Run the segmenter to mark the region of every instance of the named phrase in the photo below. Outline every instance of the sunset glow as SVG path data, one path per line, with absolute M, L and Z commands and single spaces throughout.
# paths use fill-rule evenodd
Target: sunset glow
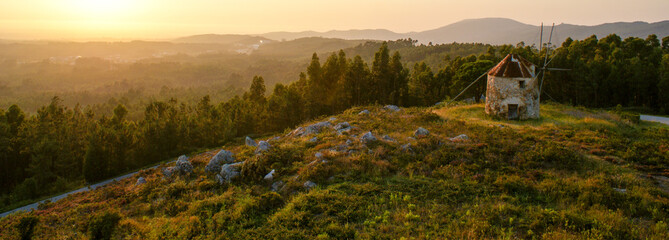
M 62 5 L 66 8 L 71 8 L 75 14 L 79 13 L 84 16 L 91 18 L 113 18 L 123 16 L 127 12 L 138 5 L 134 5 L 134 2 L 138 2 L 140 1 L 122 0 L 70 0 L 69 3 Z
M 397 32 L 423 31 L 433 29 L 465 19 L 492 17 L 510 18 L 524 23 L 537 25 L 543 22 L 567 23 L 581 25 L 592 25 L 618 21 L 641 21 L 654 22 L 666 20 L 666 11 L 669 7 L 669 0 L 644 0 L 612 4 L 608 1 L 599 0 L 587 1 L 566 0 L 559 3 L 523 0 L 504 2 L 486 0 L 452 1 L 419 0 L 413 1 L 387 0 L 369 0 L 361 1 L 351 0 L 329 1 L 297 0 L 276 1 L 260 0 L 233 1 L 229 0 L 199 0 L 185 1 L 163 0 L 26 0 L 22 1 L 0 1 L 0 38 L 8 39 L 61 38 L 93 38 L 100 37 L 123 38 L 167 38 L 193 34 L 214 33 L 257 34 L 276 31 L 319 31 L 361 29 L 386 29 Z

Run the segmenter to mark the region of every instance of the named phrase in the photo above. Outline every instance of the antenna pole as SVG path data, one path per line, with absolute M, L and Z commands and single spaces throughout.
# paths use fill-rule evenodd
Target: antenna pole
M 542 50 L 543 44 L 543 22 L 541 23 L 540 36 L 540 46 L 539 53 L 540 55 Z
M 542 68 L 542 75 L 540 83 L 539 101 L 540 103 L 540 97 L 542 92 L 543 84 L 543 80 L 545 76 L 546 68 L 546 66 L 548 62 L 548 56 L 550 51 L 550 47 L 552 39 L 552 36 L 555 24 L 553 22 L 551 29 L 551 31 L 549 37 L 549 41 L 547 45 L 547 50 L 546 52 L 544 64 Z
M 546 54 L 543 68 L 545 68 L 548 60 L 549 50 L 550 52 L 550 47 L 552 40 L 552 36 L 554 28 L 554 26 L 555 24 L 553 23 L 549 37 L 549 41 L 547 45 L 547 52 Z

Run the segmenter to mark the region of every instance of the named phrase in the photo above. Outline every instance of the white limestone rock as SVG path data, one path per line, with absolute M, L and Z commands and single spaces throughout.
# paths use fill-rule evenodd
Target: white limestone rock
M 275 170 L 273 168 L 269 173 L 264 176 L 264 180 L 271 181 L 274 179 Z

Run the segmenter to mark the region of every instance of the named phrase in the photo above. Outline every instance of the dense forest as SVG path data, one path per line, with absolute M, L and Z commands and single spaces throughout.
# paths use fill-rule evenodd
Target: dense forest
M 93 113 L 110 115 L 119 103 L 125 105 L 129 112 L 128 119 L 141 120 L 144 107 L 152 100 L 166 101 L 175 98 L 193 105 L 206 94 L 215 102 L 226 101 L 249 86 L 254 75 L 263 76 L 270 92 L 276 83 L 287 84 L 294 81 L 301 71 L 307 67 L 312 53 L 326 56 L 330 53 L 342 49 L 350 56 L 359 55 L 369 63 L 382 42 L 370 41 L 312 38 L 281 42 L 270 42 L 262 45 L 256 50 L 246 54 L 221 50 L 214 44 L 185 43 L 169 44 L 158 42 L 102 43 L 42 43 L 0 44 L 0 108 L 6 109 L 15 103 L 25 111 L 34 115 L 40 107 L 49 104 L 52 96 L 60 96 L 65 106 L 72 108 L 79 104 L 92 107 Z M 403 64 L 410 66 L 423 60 L 434 69 L 444 65 L 443 59 L 446 55 L 453 57 L 484 53 L 489 46 L 483 44 L 455 43 L 431 46 L 415 45 L 415 41 L 394 41 L 388 43 L 390 50 L 399 51 L 403 58 Z M 126 54 L 137 52 L 139 56 Z
M 340 112 L 353 106 L 376 104 L 391 104 L 403 106 L 428 106 L 452 98 L 479 76 L 509 53 L 516 53 L 537 64 L 543 63 L 548 50 L 538 51 L 536 47 L 523 44 L 495 46 L 476 44 L 415 45 L 415 40 L 408 39 L 391 42 L 371 43 L 333 53 L 324 57 L 314 53 L 306 69 L 297 80 L 290 83 L 277 83 L 269 91 L 262 76 L 253 76 L 249 90 L 233 97 L 235 90 L 231 90 L 229 99 L 221 100 L 202 95 L 195 101 L 173 98 L 161 100 L 145 98 L 130 109 L 122 101 L 110 107 L 111 114 L 96 110 L 94 105 L 72 107 L 65 105 L 61 97 L 53 97 L 49 104 L 38 109 L 35 114 L 27 113 L 16 104 L 0 112 L 0 176 L 3 208 L 11 204 L 63 191 L 87 182 L 95 182 L 143 166 L 200 149 L 218 146 L 239 136 L 256 135 L 280 131 L 316 117 Z M 581 41 L 568 39 L 561 46 L 551 51 L 551 66 L 573 69 L 566 72 L 549 72 L 546 77 L 546 92 L 550 99 L 565 103 L 595 107 L 612 107 L 618 105 L 630 107 L 641 107 L 664 113 L 669 109 L 669 36 L 659 40 L 657 36 L 652 35 L 645 39 L 633 38 L 622 39 L 614 34 L 601 39 L 591 37 Z M 485 92 L 485 81 L 480 81 L 461 98 L 480 98 Z M 363 57 L 369 48 L 377 48 L 367 61 Z M 169 66 L 156 67 L 155 71 L 174 69 Z M 460 56 L 481 51 L 484 53 Z

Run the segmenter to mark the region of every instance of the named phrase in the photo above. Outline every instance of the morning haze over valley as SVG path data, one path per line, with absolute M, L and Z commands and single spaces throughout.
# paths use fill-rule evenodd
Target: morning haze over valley
M 399 0 L 283 1 L 251 0 L 241 2 L 212 0 L 174 1 L 142 0 L 34 0 L 0 2 L 0 239 L 669 239 L 669 20 L 666 16 L 669 1 L 643 0 L 626 2 L 565 0 L 558 2 L 472 0 L 468 1 Z

